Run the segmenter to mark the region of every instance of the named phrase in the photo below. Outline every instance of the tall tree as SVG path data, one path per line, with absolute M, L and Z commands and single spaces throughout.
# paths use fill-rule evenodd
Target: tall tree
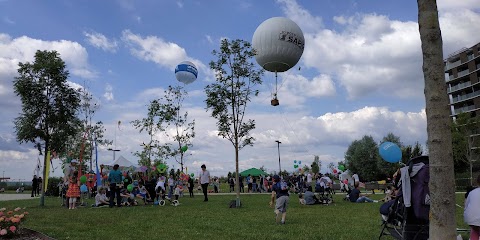
M 19 63 L 18 74 L 14 81 L 14 92 L 21 98 L 22 106 L 22 112 L 15 120 L 15 128 L 17 139 L 20 143 L 29 142 L 35 143 L 38 146 L 43 144 L 44 158 L 44 169 L 43 178 L 46 179 L 47 152 L 51 149 L 61 153 L 65 147 L 64 143 L 66 142 L 69 136 L 75 136 L 79 122 L 77 114 L 80 104 L 80 100 L 78 92 L 67 84 L 69 73 L 64 62 L 56 51 L 42 51 L 38 50 L 35 54 L 35 61 L 32 63 Z M 43 187 L 39 205 L 44 206 L 44 187 Z
M 358 174 L 363 180 L 368 181 L 377 180 L 378 176 L 378 168 L 376 160 L 378 159 L 378 148 L 377 144 L 371 136 L 365 136 L 360 140 L 356 140 L 351 143 L 347 150 L 345 154 L 345 159 L 346 167 L 351 171 Z
M 183 172 L 185 163 L 184 160 L 186 152 L 192 145 L 191 141 L 195 136 L 195 120 L 189 121 L 188 118 L 188 111 L 182 112 L 183 101 L 188 94 L 182 86 L 174 86 L 176 87 L 169 86 L 165 93 L 163 100 L 166 102 L 163 105 L 163 112 L 167 113 L 167 123 L 171 126 L 173 125 L 175 131 L 175 135 L 169 135 L 167 130 L 165 133 L 170 139 L 174 140 L 177 146 L 176 148 L 172 148 L 171 155 L 175 158 L 176 162 L 180 164 L 181 168 L 181 172 Z
M 230 141 L 235 149 L 236 177 L 236 183 L 239 183 L 239 150 L 246 146 L 253 146 L 254 139 L 249 132 L 255 128 L 255 122 L 251 119 L 244 119 L 244 117 L 247 105 L 251 100 L 252 95 L 258 96 L 258 91 L 255 86 L 262 83 L 261 78 L 263 71 L 258 69 L 252 60 L 255 54 L 249 42 L 242 40 L 234 40 L 222 39 L 219 51 L 214 50 L 213 54 L 218 60 L 210 62 L 210 68 L 216 73 L 215 82 L 206 86 L 205 91 L 207 96 L 206 103 L 206 109 L 211 111 L 211 116 L 217 119 L 218 135 Z M 236 206 L 240 208 L 240 197 L 239 186 L 236 189 Z
M 316 174 L 320 172 L 321 166 L 321 160 L 320 162 L 319 157 L 320 156 L 316 155 L 314 156 L 314 160 L 311 165 L 311 169 L 314 174 Z
M 171 152 L 169 143 L 162 143 L 157 139 L 153 137 L 159 133 L 165 131 L 165 125 L 170 115 L 166 112 L 160 100 L 152 100 L 148 106 L 148 112 L 146 117 L 140 120 L 135 120 L 131 122 L 135 128 L 139 130 L 140 133 L 146 131 L 149 136 L 149 142 L 142 144 L 143 150 L 134 153 L 135 156 L 139 157 L 138 165 L 145 166 L 152 166 L 152 157 L 154 162 L 159 163 L 164 161 Z
M 431 192 L 431 202 L 429 236 L 430 239 L 455 239 L 456 235 L 455 202 L 455 192 L 454 167 L 452 151 L 451 123 L 449 101 L 445 81 L 442 42 L 442 38 L 438 18 L 438 12 L 436 0 L 417 0 L 418 8 L 418 20 L 423 58 L 423 71 L 424 75 L 427 123 L 428 142 L 430 161 L 430 175 L 429 188 Z
M 423 149 L 419 142 L 417 141 L 414 146 L 408 145 L 402 148 L 402 162 L 405 164 L 412 158 L 419 156 L 421 156 L 423 153 Z

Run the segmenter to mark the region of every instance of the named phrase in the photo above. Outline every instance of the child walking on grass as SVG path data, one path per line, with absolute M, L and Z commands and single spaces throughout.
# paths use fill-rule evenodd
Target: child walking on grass
M 74 171 L 72 176 L 70 177 L 69 181 L 69 185 L 68 190 L 66 194 L 66 197 L 69 198 L 69 209 L 76 209 L 76 199 L 80 197 L 80 193 L 78 175 L 78 171 Z
M 275 221 L 278 223 L 285 224 L 286 212 L 289 200 L 289 196 L 287 183 L 281 180 L 279 176 L 278 175 L 274 175 L 273 179 L 274 181 L 271 198 L 270 204 L 271 208 L 275 202 Z M 281 217 L 281 222 L 280 219 L 280 215 Z

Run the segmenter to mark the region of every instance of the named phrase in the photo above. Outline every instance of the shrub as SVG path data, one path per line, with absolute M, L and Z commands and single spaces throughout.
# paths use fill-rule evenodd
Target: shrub
M 9 209 L 3 208 L 0 209 L 0 238 L 11 237 L 13 236 L 17 233 L 21 223 L 23 223 L 26 219 L 27 214 L 28 216 L 28 212 L 24 211 L 25 207 L 24 209 L 18 207 L 10 211 Z

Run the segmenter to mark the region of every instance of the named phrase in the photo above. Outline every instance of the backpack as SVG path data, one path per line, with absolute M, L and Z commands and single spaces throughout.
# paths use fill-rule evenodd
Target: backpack
M 429 166 L 429 161 L 428 156 L 420 156 L 410 160 L 408 165 L 410 173 L 414 164 L 422 162 L 425 164 L 415 175 L 410 177 L 411 193 L 411 207 L 415 216 L 420 219 L 429 221 L 430 202 L 429 179 L 430 181 Z

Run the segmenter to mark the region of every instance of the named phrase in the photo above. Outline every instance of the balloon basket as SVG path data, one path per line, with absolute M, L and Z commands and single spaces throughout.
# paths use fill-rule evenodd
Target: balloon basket
M 278 106 L 279 104 L 279 100 L 277 99 L 272 99 L 271 101 L 271 105 L 274 106 Z

